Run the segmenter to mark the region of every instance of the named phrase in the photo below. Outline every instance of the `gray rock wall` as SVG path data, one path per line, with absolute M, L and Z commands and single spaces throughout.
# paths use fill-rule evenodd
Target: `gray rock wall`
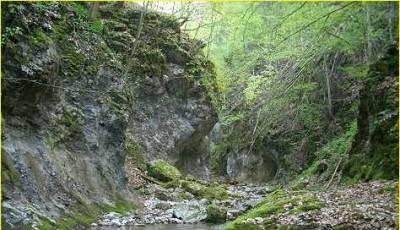
M 216 117 L 204 87 L 199 83 L 206 71 L 201 70 L 189 75 L 188 63 L 202 60 L 201 54 L 195 53 L 183 58 L 184 62 L 176 64 L 167 54 L 176 49 L 175 56 L 189 51 L 191 41 L 182 38 L 172 19 L 150 12 L 145 20 L 142 39 L 149 44 L 139 44 L 137 57 L 131 57 L 132 39 L 117 43 L 127 49 L 116 48 L 108 40 L 115 40 L 106 30 L 124 30 L 133 37 L 136 33 L 140 11 L 120 12 L 127 18 L 112 18 L 104 8 L 101 17 L 107 17 L 102 32 L 93 32 L 91 25 L 79 20 L 79 5 L 52 3 L 44 9 L 25 2 L 22 7 L 6 6 L 4 20 L 10 28 L 22 28 L 23 34 L 9 39 L 3 48 L 2 85 L 3 140 L 2 149 L 3 226 L 12 228 L 39 221 L 40 216 L 52 219 L 59 219 L 79 205 L 101 204 L 112 205 L 118 202 L 135 202 L 137 198 L 134 190 L 128 186 L 124 167 L 130 142 L 134 142 L 139 154 L 147 161 L 162 159 L 178 163 L 184 154 L 201 155 L 201 151 L 186 152 L 187 147 L 199 145 L 215 123 Z M 127 73 L 121 64 L 127 58 L 137 58 L 138 62 Z M 176 42 L 173 46 L 169 45 L 163 50 L 156 47 L 154 41 Z M 141 60 L 142 56 L 152 54 L 158 56 Z M 157 35 L 152 32 L 155 27 L 161 33 Z M 106 27 L 112 21 L 114 27 Z M 197 166 L 188 162 L 192 168 Z M 115 37 L 119 33 L 110 33 Z M 204 176 L 200 169 L 199 176 Z M 115 13 L 119 9 L 111 9 Z

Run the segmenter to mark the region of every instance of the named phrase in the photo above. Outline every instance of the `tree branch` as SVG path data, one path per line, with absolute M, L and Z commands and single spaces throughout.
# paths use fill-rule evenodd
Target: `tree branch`
M 286 37 L 280 42 L 278 43 L 280 44 L 287 40 L 288 39 L 292 36 L 300 32 L 309 27 L 320 20 L 324 18 L 328 17 L 332 14 L 341 10 L 355 3 L 353 2 L 351 2 L 347 4 L 328 13 L 316 19 L 305 25 L 296 31 Z

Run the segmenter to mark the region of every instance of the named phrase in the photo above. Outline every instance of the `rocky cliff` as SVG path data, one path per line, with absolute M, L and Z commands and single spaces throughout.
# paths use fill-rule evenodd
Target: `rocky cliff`
M 384 57 L 371 65 L 363 87 L 360 92 L 357 120 L 357 132 L 353 141 L 349 159 L 345 169 L 345 175 L 352 180 L 358 181 L 386 179 L 398 179 L 398 150 L 399 141 L 398 136 L 398 104 L 398 51 L 397 44 L 389 47 Z
M 201 55 L 199 42 L 191 40 L 180 32 L 180 25 L 174 18 L 134 8 L 123 8 L 118 4 L 101 4 L 97 19 L 89 19 L 88 6 L 82 3 L 7 3 L 3 5 L 2 64 L 2 151 L 3 227 L 8 228 L 30 225 L 41 220 L 58 221 L 63 217 L 61 227 L 67 228 L 104 209 L 127 209 L 136 202 L 135 191 L 129 187 L 126 174 L 127 164 L 140 168 L 146 162 L 158 159 L 164 159 L 198 176 L 205 177 L 208 169 L 200 149 L 192 148 L 205 142 L 204 138 L 216 122 L 216 116 L 201 80 L 213 76 L 212 65 Z

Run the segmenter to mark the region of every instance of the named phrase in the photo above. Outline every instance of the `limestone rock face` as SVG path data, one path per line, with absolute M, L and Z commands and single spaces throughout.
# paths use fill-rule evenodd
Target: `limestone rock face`
M 5 4 L 3 21 L 11 31 L 22 31 L 22 33 L 2 34 L 6 39 L 3 49 L 2 84 L 2 136 L 3 214 L 5 227 L 23 226 L 37 222 L 41 216 L 52 219 L 63 217 L 65 213 L 78 210 L 82 205 L 103 204 L 111 206 L 122 201 L 134 202 L 137 197 L 131 187 L 127 186 L 127 179 L 124 167 L 128 154 L 131 161 L 163 159 L 175 165 L 186 155 L 197 157 L 203 153 L 186 150 L 201 143 L 216 121 L 216 116 L 206 91 L 200 82 L 201 78 L 212 77 L 212 67 L 197 49 L 190 46 L 193 42 L 180 33 L 179 26 L 174 19 L 151 12 L 146 13 L 140 41 L 135 42 L 141 11 L 120 9 L 116 4 L 101 4 L 99 20 L 91 23 L 81 11 L 87 10 L 83 3 L 23 3 L 18 4 Z M 190 164 L 197 167 L 192 161 L 181 165 Z
M 260 152 L 250 152 L 246 149 L 239 151 L 232 151 L 227 154 L 226 172 L 229 178 L 236 181 L 245 181 L 258 182 L 267 181 L 273 179 L 277 171 L 277 164 L 276 160 L 273 155 L 270 151 Z
M 265 182 L 274 179 L 280 167 L 279 154 L 273 147 L 268 145 L 261 147 L 253 148 L 249 151 L 248 147 L 244 147 L 237 143 L 233 143 L 229 140 L 226 140 L 227 137 L 220 123 L 218 121 L 208 136 L 208 146 L 215 151 L 202 151 L 205 152 L 212 152 L 214 156 L 222 155 L 222 157 L 216 159 L 211 157 L 207 158 L 207 161 L 216 164 L 218 168 L 213 170 L 234 182 Z M 208 156 L 204 153 L 201 157 L 205 158 Z
M 132 121 L 129 125 L 137 141 L 141 143 L 146 153 L 145 158 L 150 161 L 158 159 L 166 159 L 173 163 L 176 163 L 187 155 L 196 159 L 196 148 L 202 143 L 203 139 L 208 133 L 216 122 L 216 117 L 207 94 L 198 82 L 191 86 L 185 77 L 185 69 L 181 66 L 174 64 L 168 64 L 166 73 L 162 78 L 148 79 L 145 85 L 145 89 L 139 91 L 138 99 L 133 107 L 133 114 Z M 194 148 L 194 151 L 187 151 Z M 186 162 L 189 164 L 194 162 Z

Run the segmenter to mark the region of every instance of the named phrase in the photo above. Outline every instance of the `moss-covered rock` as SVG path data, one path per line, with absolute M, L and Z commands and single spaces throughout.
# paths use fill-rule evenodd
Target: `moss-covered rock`
M 214 204 L 212 204 L 207 207 L 207 221 L 213 223 L 222 223 L 226 221 L 227 213 L 227 209 L 223 207 L 220 207 Z
M 163 160 L 158 160 L 149 165 L 148 170 L 148 174 L 153 177 L 163 182 L 167 182 L 179 180 L 182 176 L 182 175 L 179 170 L 167 162 Z
M 182 183 L 182 187 L 187 191 L 200 198 L 211 199 L 221 200 L 226 199 L 228 198 L 228 194 L 225 187 L 222 185 L 217 186 L 215 185 L 208 185 L 202 184 L 197 181 L 183 181 Z
M 137 207 L 136 203 L 131 202 L 120 197 L 118 197 L 113 205 L 109 205 L 92 203 L 88 203 L 82 200 L 82 201 L 69 208 L 65 214 L 64 218 L 55 220 L 47 218 L 43 216 L 39 216 L 40 224 L 40 229 L 48 230 L 53 229 L 67 230 L 72 229 L 84 229 L 84 227 L 88 227 L 91 223 L 96 222 L 98 217 L 106 213 L 111 212 L 126 213 L 135 210 Z
M 1 154 L 2 156 L 1 160 L 2 168 L 2 178 L 3 178 L 2 182 L 6 184 L 8 183 L 11 184 L 16 184 L 20 176 L 20 174 L 15 167 L 10 157 L 3 151 Z
M 382 58 L 370 66 L 368 75 L 363 87 L 360 92 L 360 102 L 358 108 L 357 126 L 358 130 L 355 136 L 349 159 L 346 163 L 344 169 L 344 181 L 350 183 L 359 181 L 363 181 L 383 179 L 397 179 L 399 162 L 398 154 L 399 150 L 398 135 L 398 56 L 398 50 L 397 46 L 393 46 L 388 49 L 386 56 Z
M 324 207 L 324 203 L 317 198 L 304 192 L 285 192 L 281 190 L 278 190 L 269 195 L 264 201 L 260 203 L 253 209 L 243 215 L 239 217 L 234 221 L 228 224 L 225 229 L 228 230 L 263 229 L 279 229 L 280 225 L 273 220 L 268 218 L 272 215 L 285 212 L 294 213 L 298 213 L 312 210 L 316 210 L 320 209 Z M 259 218 L 263 218 L 261 222 L 257 223 L 259 221 L 252 221 Z

